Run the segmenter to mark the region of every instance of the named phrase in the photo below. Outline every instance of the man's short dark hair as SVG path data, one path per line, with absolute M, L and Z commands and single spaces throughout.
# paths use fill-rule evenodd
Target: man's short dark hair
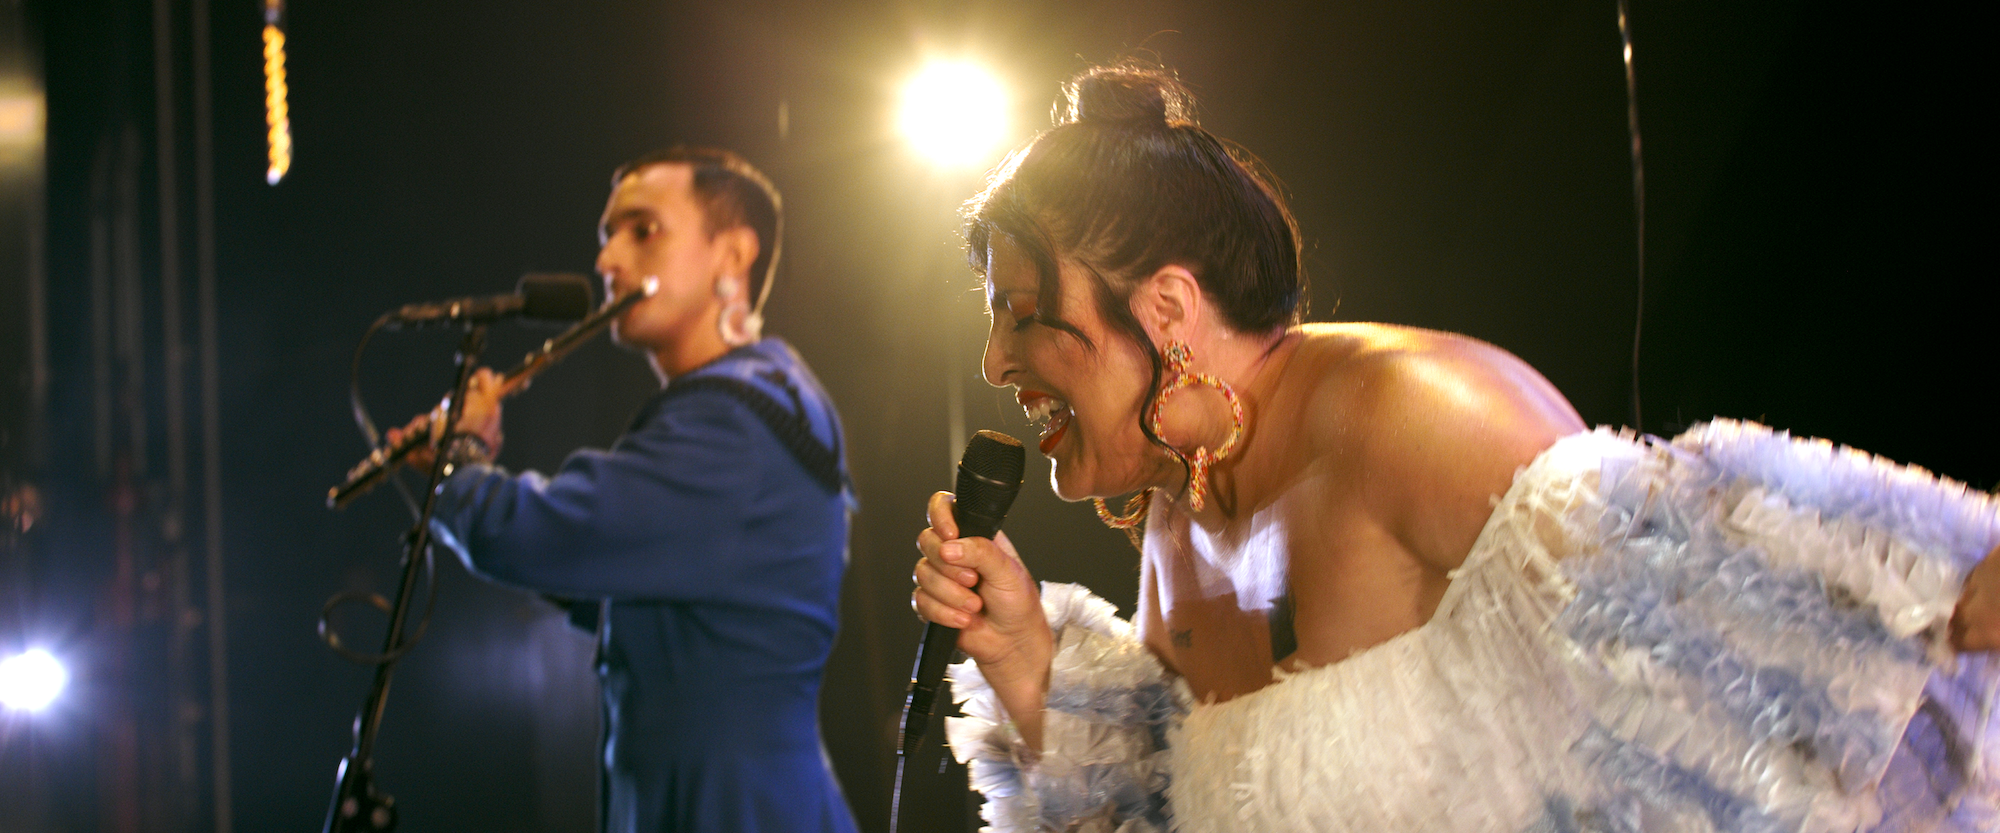
M 686 164 L 692 169 L 693 195 L 703 209 L 710 234 L 741 225 L 750 228 L 758 238 L 759 250 L 748 277 L 753 310 L 761 310 L 769 293 L 781 246 L 782 222 L 781 196 L 766 176 L 739 155 L 724 149 L 678 145 L 644 154 L 618 167 L 611 176 L 614 189 L 626 178 L 656 164 Z

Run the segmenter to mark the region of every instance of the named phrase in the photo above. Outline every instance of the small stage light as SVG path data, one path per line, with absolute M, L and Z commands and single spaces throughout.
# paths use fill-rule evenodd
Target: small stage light
M 39 711 L 53 701 L 67 684 L 68 674 L 60 662 L 43 649 L 33 649 L 0 661 L 0 705 L 23 711 Z
M 935 62 L 925 67 L 904 87 L 899 118 L 900 131 L 918 152 L 935 163 L 943 166 L 984 165 L 992 161 L 990 156 L 1003 139 L 1007 126 L 1007 96 L 1001 84 L 989 73 L 974 65 L 955 62 Z

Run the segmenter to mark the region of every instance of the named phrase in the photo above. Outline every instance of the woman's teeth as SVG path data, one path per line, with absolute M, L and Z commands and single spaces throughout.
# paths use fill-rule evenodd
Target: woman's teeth
M 1052 398 L 1044 398 L 1035 401 L 1033 405 L 1026 409 L 1027 418 L 1032 422 L 1043 422 L 1049 419 L 1052 413 L 1058 409 L 1067 407 L 1066 403 Z
M 1038 448 L 1045 455 L 1051 454 L 1070 424 L 1073 413 L 1064 405 L 1059 409 L 1051 408 L 1046 411 L 1047 421 L 1043 424 Z

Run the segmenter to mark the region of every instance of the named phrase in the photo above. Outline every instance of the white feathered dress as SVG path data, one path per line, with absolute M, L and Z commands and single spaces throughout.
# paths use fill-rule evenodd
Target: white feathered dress
M 1494 831 L 2000 831 L 2000 727 L 1992 714 L 2000 665 L 1991 655 L 1952 655 L 1943 638 L 1965 572 L 2000 541 L 2000 509 L 1987 495 L 1854 451 L 1789 437 L 1754 424 L 1716 421 L 1664 443 L 1598 431 L 1564 438 L 1516 476 L 1428 624 L 1336 664 L 1289 675 L 1256 692 L 1221 703 L 1192 703 L 1185 684 L 1165 672 L 1110 606 L 1075 585 L 1044 585 L 1044 605 L 1059 636 L 1042 752 L 1026 750 L 972 664 L 953 667 L 954 695 L 967 716 L 949 721 L 949 741 L 987 799 L 984 815 L 997 831 Z

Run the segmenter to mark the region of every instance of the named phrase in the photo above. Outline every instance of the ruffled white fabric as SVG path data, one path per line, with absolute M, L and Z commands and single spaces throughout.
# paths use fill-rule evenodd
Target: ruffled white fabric
M 1169 725 L 1170 750 L 1134 749 L 1156 779 L 1170 760 L 1169 806 L 1175 831 L 2000 831 L 2000 731 L 1991 712 L 2000 665 L 1985 656 L 1952 657 L 1942 639 L 1965 572 L 2000 541 L 2000 506 L 1958 484 L 1822 442 L 1800 441 L 1752 424 L 1716 421 L 1666 444 L 1599 432 L 1564 439 L 1516 477 L 1429 623 L 1340 663 L 1291 675 L 1251 695 L 1196 707 Z M 988 816 L 1002 830 L 1094 829 L 1030 811 L 999 810 Z M 988 778 L 1016 806 L 1037 807 L 1029 793 L 1059 772 L 1045 760 L 1024 779 Z M 1129 628 L 1106 626 L 1091 633 L 1129 637 Z M 1099 655 L 1126 657 L 1131 649 L 1095 649 Z M 1051 748 L 1067 746 L 1051 722 Z
M 946 735 L 958 761 L 968 764 L 972 786 L 987 797 L 981 815 L 999 831 L 1081 831 L 1085 833 L 1164 833 L 1164 734 L 1167 723 L 1185 713 L 1192 699 L 1184 682 L 1170 674 L 1137 639 L 1130 624 L 1116 616 L 1116 608 L 1079 585 L 1042 583 L 1041 602 L 1057 640 L 1043 730 L 1045 747 L 1038 753 L 1025 745 L 975 664 L 963 663 L 949 667 L 953 696 L 966 716 L 946 719 Z

